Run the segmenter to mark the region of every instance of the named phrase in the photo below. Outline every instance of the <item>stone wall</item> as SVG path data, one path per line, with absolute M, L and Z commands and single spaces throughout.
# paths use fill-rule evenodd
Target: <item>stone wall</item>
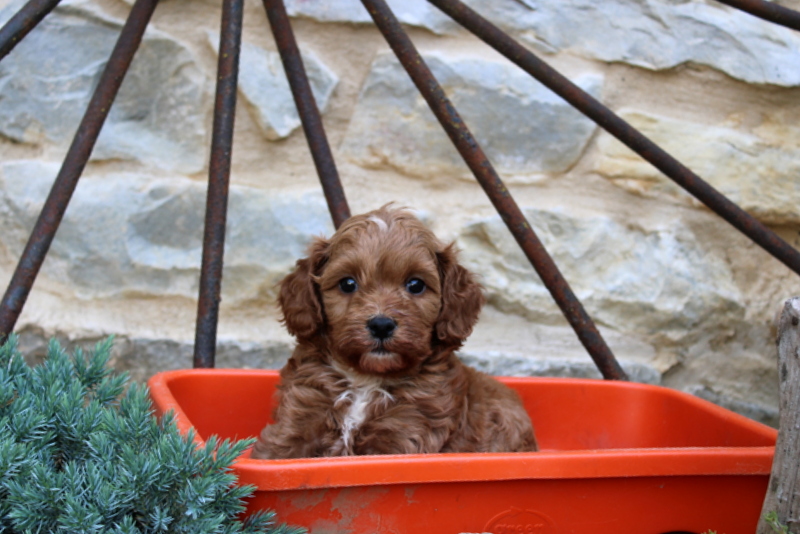
M 773 316 L 785 299 L 800 292 L 800 279 L 554 95 L 421 0 L 395 0 L 396 11 L 621 362 L 635 379 L 686 390 L 774 424 L 777 402 Z M 163 0 L 122 88 L 19 323 L 23 344 L 35 358 L 50 335 L 81 344 L 115 334 L 117 364 L 141 380 L 157 370 L 190 366 L 200 259 L 220 12 L 219 1 Z M 800 244 L 800 35 L 708 0 L 474 0 L 467 2 L 663 146 L 795 246 Z M 357 0 L 287 0 L 288 6 L 353 212 L 367 211 L 390 201 L 414 208 L 442 238 L 459 242 L 464 263 L 482 276 L 489 303 L 462 357 L 488 372 L 527 375 L 598 376 L 590 361 L 541 284 Z M 293 342 L 280 325 L 274 305 L 275 287 L 314 235 L 331 233 L 332 227 L 260 1 L 247 0 L 236 124 L 218 366 L 280 367 Z M 0 64 L 0 281 L 7 282 L 130 5 L 118 0 L 66 0 Z M 6 20 L 20 3 L 14 0 L 1 15 Z M 784 2 L 800 9 L 800 0 Z

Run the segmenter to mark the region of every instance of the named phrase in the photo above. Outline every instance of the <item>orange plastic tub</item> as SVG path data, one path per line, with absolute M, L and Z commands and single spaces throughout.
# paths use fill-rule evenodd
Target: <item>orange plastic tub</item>
M 234 466 L 241 482 L 258 486 L 248 510 L 268 508 L 276 510 L 281 521 L 308 527 L 313 534 L 491 533 L 496 534 L 642 534 L 685 533 L 752 534 L 756 527 L 769 476 L 777 431 L 687 394 L 656 386 L 595 380 L 525 378 L 502 378 L 503 382 L 518 391 L 534 422 L 542 451 L 535 453 L 450 454 L 352 457 L 291 460 L 252 460 L 246 452 Z M 201 370 L 162 372 L 148 382 L 158 415 L 173 409 L 183 432 L 194 426 L 201 440 L 215 433 L 224 438 L 255 437 L 270 419 L 277 371 Z

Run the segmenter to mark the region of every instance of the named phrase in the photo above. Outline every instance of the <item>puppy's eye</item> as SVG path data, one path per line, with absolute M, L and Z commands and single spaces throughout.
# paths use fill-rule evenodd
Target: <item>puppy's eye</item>
M 416 294 L 421 294 L 425 290 L 426 286 L 422 280 L 418 278 L 411 278 L 406 284 L 406 288 L 409 293 Z
M 352 293 L 356 291 L 358 286 L 355 280 L 351 277 L 347 277 L 340 280 L 338 285 L 342 292 L 347 293 Z

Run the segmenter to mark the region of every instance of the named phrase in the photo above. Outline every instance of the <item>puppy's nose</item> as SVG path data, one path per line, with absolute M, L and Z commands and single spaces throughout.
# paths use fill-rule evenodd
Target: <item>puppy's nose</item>
M 377 339 L 384 340 L 392 336 L 397 324 L 393 319 L 383 315 L 379 315 L 370 319 L 367 323 L 367 326 L 372 336 Z

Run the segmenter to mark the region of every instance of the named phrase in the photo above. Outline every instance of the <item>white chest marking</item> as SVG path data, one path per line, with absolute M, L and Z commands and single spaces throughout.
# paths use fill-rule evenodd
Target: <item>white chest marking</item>
M 367 416 L 367 407 L 379 401 L 392 400 L 392 395 L 382 388 L 383 384 L 379 377 L 357 374 L 345 369 L 335 366 L 337 370 L 343 374 L 348 382 L 348 388 L 338 396 L 335 402 L 335 406 L 349 400 L 350 404 L 344 416 L 342 424 L 342 440 L 345 451 L 351 450 L 353 433 L 363 424 Z

